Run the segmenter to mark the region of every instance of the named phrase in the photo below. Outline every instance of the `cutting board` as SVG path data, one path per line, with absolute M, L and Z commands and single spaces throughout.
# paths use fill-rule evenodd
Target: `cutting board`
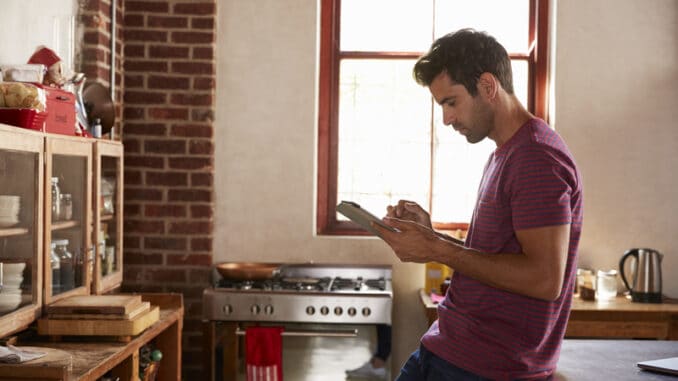
M 151 309 L 130 320 L 116 319 L 112 320 L 92 319 L 59 319 L 43 318 L 38 320 L 38 334 L 43 335 L 84 336 L 134 336 L 139 334 L 159 320 L 159 307 L 154 305 Z
M 69 379 L 73 364 L 73 360 L 71 354 L 62 350 L 52 348 L 40 347 L 32 347 L 20 346 L 23 348 L 46 353 L 44 357 L 19 364 L 0 364 L 0 380 L 9 377 L 14 380 L 64 380 Z
M 110 314 L 122 315 L 130 313 L 142 303 L 141 295 L 85 295 L 83 296 L 74 296 L 63 299 L 46 306 L 46 312 L 49 314 Z
M 68 314 L 60 313 L 48 313 L 48 319 L 69 319 L 73 320 L 82 319 L 115 320 L 121 319 L 124 320 L 131 320 L 143 313 L 150 310 L 151 306 L 150 302 L 142 302 L 127 314 L 112 314 L 90 313 L 72 313 Z

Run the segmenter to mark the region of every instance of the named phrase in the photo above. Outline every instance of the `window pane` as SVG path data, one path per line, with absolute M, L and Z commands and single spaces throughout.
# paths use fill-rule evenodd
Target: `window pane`
M 477 196 L 477 191 L 484 166 L 490 154 L 496 146 L 492 140 L 487 139 L 475 144 L 468 143 L 465 137 L 452 129 L 452 127 L 443 125 L 440 107 L 436 107 L 434 111 L 435 138 L 434 145 L 434 167 L 432 205 L 431 215 L 434 222 L 470 222 L 471 216 Z
M 431 104 L 429 90 L 416 84 L 412 77 L 413 60 L 347 60 L 341 60 L 340 73 L 339 136 L 338 145 L 338 200 L 351 200 L 378 214 L 388 205 L 400 199 L 411 199 L 427 206 L 430 177 L 430 120 Z
M 476 0 L 472 1 L 466 0 L 436 0 L 435 19 L 435 34 L 436 38 L 462 28 L 473 28 L 477 30 L 485 31 L 496 38 L 508 51 L 513 53 L 526 52 L 529 46 L 529 0 Z
M 399 51 L 418 52 L 426 50 L 430 46 L 432 35 L 432 0 L 341 0 L 341 6 L 340 51 Z
M 527 61 L 523 60 L 512 60 L 512 68 L 513 76 L 514 92 L 524 107 L 528 108 L 528 65 Z

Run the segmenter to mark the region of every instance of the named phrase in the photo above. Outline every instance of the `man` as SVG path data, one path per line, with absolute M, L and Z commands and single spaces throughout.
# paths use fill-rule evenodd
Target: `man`
M 497 147 L 489 158 L 484 171 L 472 220 L 464 243 L 432 230 L 430 216 L 417 204 L 403 200 L 388 208 L 384 222 L 400 231 L 395 233 L 373 224 L 401 261 L 421 263 L 437 262 L 450 266 L 455 272 L 445 298 L 438 306 L 438 319 L 421 339 L 421 345 L 404 365 L 397 380 L 506 380 L 545 379 L 552 375 L 556 366 L 571 304 L 578 246 L 582 223 L 582 183 L 574 161 L 562 139 L 541 120 L 534 117 L 521 105 L 513 92 L 511 65 L 505 49 L 492 37 L 484 33 L 466 29 L 441 37 L 415 65 L 413 74 L 418 83 L 428 87 L 434 99 L 442 108 L 444 123 L 465 136 L 468 142 L 476 143 L 486 138 L 492 139 Z

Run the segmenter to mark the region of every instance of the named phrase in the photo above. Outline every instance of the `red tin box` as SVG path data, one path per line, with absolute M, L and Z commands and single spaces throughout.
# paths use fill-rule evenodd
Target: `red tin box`
M 44 131 L 44 126 L 47 115 L 47 113 L 32 109 L 4 108 L 0 108 L 0 123 L 26 128 L 39 131 Z
M 75 94 L 67 91 L 46 86 L 38 85 L 45 90 L 46 96 L 46 107 L 47 117 L 44 128 L 44 132 L 68 135 L 75 135 L 76 122 L 75 105 Z

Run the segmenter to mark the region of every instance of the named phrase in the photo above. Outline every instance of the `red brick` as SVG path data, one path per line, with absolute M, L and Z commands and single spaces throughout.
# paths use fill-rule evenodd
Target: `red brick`
M 140 145 L 138 140 L 134 138 L 131 139 L 123 138 L 123 142 L 124 150 L 125 154 L 129 154 L 140 153 Z M 124 133 L 127 129 L 127 125 L 125 125 L 125 130 L 122 135 L 125 136 L 127 135 Z
M 141 119 L 145 118 L 145 110 L 144 108 L 134 107 L 124 107 L 123 111 L 123 115 L 125 120 L 137 119 Z
M 163 194 L 161 190 L 155 189 L 133 188 L 127 188 L 126 186 L 124 195 L 125 199 L 125 202 L 132 201 L 161 201 Z
M 168 63 L 164 61 L 149 61 L 129 60 L 125 60 L 124 67 L 125 71 L 130 72 L 140 72 L 144 73 L 151 72 L 168 72 Z
M 140 241 L 139 237 L 135 237 L 130 235 L 125 234 L 123 238 L 123 247 L 126 249 L 136 249 L 140 248 Z M 126 251 L 125 249 L 123 252 L 123 256 Z
M 213 99 L 211 94 L 182 93 L 177 94 L 172 94 L 170 98 L 170 103 L 174 105 L 182 105 L 209 106 L 213 104 Z
M 214 65 L 211 63 L 182 62 L 173 62 L 171 65 L 171 72 L 175 73 L 188 74 L 214 74 Z
M 209 44 L 215 42 L 215 37 L 213 32 L 172 32 L 171 37 L 171 41 L 175 43 L 190 44 Z
M 148 77 L 148 89 L 178 89 L 180 90 L 189 89 L 189 85 L 190 81 L 189 78 L 184 77 L 158 76 L 152 75 Z
M 124 27 L 143 27 L 144 25 L 144 15 L 142 14 L 126 14 L 123 21 L 124 25 Z
M 126 136 L 127 134 L 137 136 L 137 135 L 158 136 L 162 136 L 166 135 L 167 131 L 167 126 L 163 124 L 157 123 L 133 123 L 126 123 L 124 132 Z
M 211 15 L 216 13 L 216 5 L 212 2 L 201 2 L 203 3 L 195 2 L 187 2 L 185 3 L 178 3 L 174 5 L 174 13 L 177 14 L 200 15 Z
M 186 217 L 187 213 L 185 205 L 169 204 L 146 204 L 144 207 L 144 215 L 148 217 L 160 218 L 163 217 Z
M 145 46 L 143 45 L 126 44 L 124 48 L 125 53 L 125 57 L 126 59 L 135 58 L 141 58 L 145 57 Z
M 140 156 L 133 155 L 135 156 L 125 156 L 125 167 L 147 168 L 151 168 L 160 169 L 164 168 L 164 158 L 160 157 Z
M 190 207 L 191 213 L 191 217 L 194 218 L 212 218 L 214 210 L 212 205 L 191 205 Z
M 204 251 L 211 252 L 212 250 L 212 245 L 213 241 L 212 238 L 191 238 L 190 241 L 190 246 L 192 251 Z
M 201 202 L 212 202 L 212 190 L 200 190 L 192 189 L 188 190 L 170 189 L 168 192 L 168 201 L 178 201 Z
M 210 59 L 210 60 L 214 58 L 214 49 L 210 47 L 204 48 L 206 47 L 194 47 L 192 57 L 195 59 Z
M 194 268 L 188 269 L 189 279 L 190 283 L 198 283 L 209 284 L 211 280 L 211 269 L 208 267 L 205 268 L 199 269 Z M 194 314 L 194 316 L 202 316 L 201 303 L 192 303 L 192 306 L 196 306 L 196 309 L 191 308 L 191 314 Z M 211 263 L 211 255 L 207 256 L 207 254 L 205 257 L 209 258 L 209 262 L 203 264 L 206 266 L 209 266 Z
M 213 175 L 210 173 L 192 173 L 191 176 L 191 186 L 205 186 L 209 187 L 213 186 Z
M 214 153 L 214 148 L 212 142 L 208 140 L 191 140 L 189 143 L 189 154 L 206 155 L 210 155 Z
M 167 1 L 134 1 L 126 0 L 124 3 L 126 12 L 142 12 L 165 13 L 169 13 L 169 5 Z
M 211 265 L 212 259 L 212 255 L 200 254 L 190 254 L 178 255 L 172 254 L 167 256 L 167 265 L 203 265 L 207 266 Z
M 209 169 L 213 168 L 213 157 L 170 157 L 169 160 L 169 168 L 174 169 L 196 170 L 199 169 Z
M 82 58 L 84 61 L 93 62 L 91 61 L 98 62 L 106 62 L 106 53 L 101 48 L 93 47 L 87 47 L 82 49 Z
M 188 110 L 181 108 L 150 108 L 148 111 L 149 115 L 151 118 L 168 120 L 172 119 L 179 120 L 186 120 L 188 116 Z
M 214 110 L 212 109 L 192 109 L 191 112 L 191 121 L 198 122 L 213 122 L 214 120 Z
M 142 206 L 138 204 L 134 204 L 126 203 L 124 209 L 125 207 L 125 218 L 130 217 L 135 217 L 140 215 L 141 207 Z M 127 181 L 127 179 L 124 180 Z
M 162 265 L 164 262 L 164 257 L 162 254 L 154 253 L 147 253 L 129 250 L 130 251 L 125 251 L 123 260 L 124 266 L 133 265 Z
M 176 154 L 186 154 L 186 141 L 182 140 L 146 140 L 144 143 L 144 151 L 147 153 L 153 153 Z
M 173 269 L 153 267 L 149 267 L 145 269 L 145 271 L 148 279 L 159 282 L 186 282 L 186 271 L 182 269 Z
M 193 18 L 191 21 L 191 27 L 195 29 L 209 29 L 213 30 L 215 25 L 215 22 L 213 17 L 208 17 L 204 18 Z
M 211 234 L 213 230 L 212 223 L 204 221 L 191 221 L 189 222 L 174 222 L 169 224 L 169 233 L 172 234 L 190 235 L 203 234 Z
M 124 38 L 126 42 L 167 42 L 169 37 L 166 31 L 151 30 L 141 29 L 125 29 L 124 34 Z
M 213 135 L 213 127 L 210 125 L 187 124 L 185 125 L 175 125 L 171 128 L 170 135 L 178 137 L 202 137 L 211 138 Z
M 194 78 L 193 84 L 193 88 L 196 89 L 200 90 L 215 89 L 216 85 L 215 79 L 212 77 L 203 77 L 199 78 Z
M 185 250 L 187 246 L 187 238 L 157 237 L 144 237 L 143 240 L 145 249 L 151 249 L 174 250 Z
M 189 58 L 189 48 L 187 47 L 172 46 L 160 45 L 154 45 L 149 48 L 149 54 L 150 58 Z
M 178 172 L 146 172 L 145 177 L 145 184 L 149 186 L 184 186 L 188 185 L 187 177 L 188 177 L 186 173 Z
M 105 34 L 98 31 L 86 31 L 83 36 L 83 41 L 87 44 L 97 45 L 104 46 L 110 46 L 110 40 L 109 36 Z
M 138 91 L 126 90 L 124 96 L 124 101 L 128 103 L 139 104 L 162 104 L 166 103 L 166 94 L 160 92 Z
M 160 16 L 148 15 L 147 25 L 148 27 L 159 28 L 186 28 L 188 25 L 188 20 L 184 17 L 180 17 Z
M 124 232 L 131 234 L 137 233 L 146 234 L 163 234 L 165 231 L 164 222 L 160 221 L 140 220 L 134 220 L 126 218 L 124 222 Z
M 125 170 L 124 173 L 124 180 L 125 184 L 132 185 L 141 185 L 141 173 L 140 171 L 130 170 Z
M 142 75 L 135 75 L 127 74 L 124 76 L 125 80 L 125 86 L 128 90 L 129 89 L 140 87 L 144 87 L 144 76 Z M 117 79 L 120 76 L 116 76 Z

